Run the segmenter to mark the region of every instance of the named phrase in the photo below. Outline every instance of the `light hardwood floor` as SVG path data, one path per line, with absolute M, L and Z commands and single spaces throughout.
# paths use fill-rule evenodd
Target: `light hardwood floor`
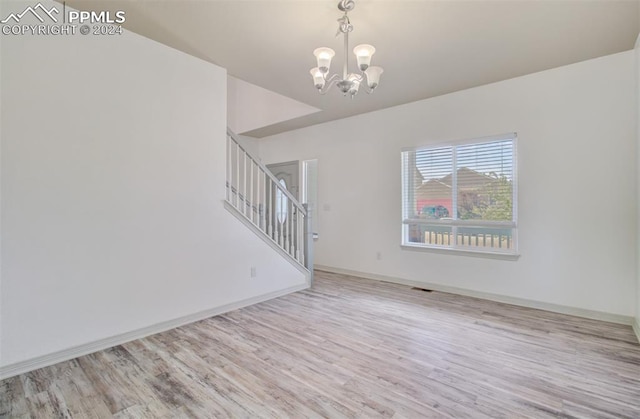
M 0 417 L 142 418 L 175 417 L 325 417 L 486 418 L 547 417 L 640 418 L 640 347 L 630 327 L 513 306 L 439 292 L 425 292 L 405 286 L 319 272 L 313 288 L 19 376 L 0 381 Z

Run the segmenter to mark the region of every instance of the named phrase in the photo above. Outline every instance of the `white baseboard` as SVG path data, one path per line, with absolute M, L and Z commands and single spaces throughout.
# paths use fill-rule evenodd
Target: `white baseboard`
M 310 284 L 306 283 L 243 300 L 160 323 L 107 338 L 63 350 L 16 363 L 0 367 L 0 380 L 21 374 L 102 350 L 191 323 L 275 298 L 308 288 Z
M 640 343 L 640 317 L 636 317 L 634 321 L 632 326 L 639 343 Z
M 432 289 L 433 290 L 477 298 L 520 306 L 586 318 L 627 325 L 634 325 L 634 317 L 567 306 L 489 293 L 482 292 L 460 288 L 441 285 L 376 274 L 320 265 L 315 265 L 316 270 L 348 275 L 369 279 L 394 283 L 416 287 Z M 636 334 L 640 337 L 639 332 L 640 328 L 636 322 L 635 326 Z

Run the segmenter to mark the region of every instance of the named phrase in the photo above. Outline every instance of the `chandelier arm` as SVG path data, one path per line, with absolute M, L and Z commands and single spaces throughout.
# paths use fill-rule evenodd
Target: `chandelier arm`
M 331 75 L 328 79 L 325 79 L 325 85 L 320 89 L 318 89 L 318 92 L 322 95 L 326 94 L 331 88 L 334 85 L 339 81 L 338 78 L 338 74 L 333 73 L 335 74 Z
M 368 94 L 372 94 L 374 92 L 375 88 L 373 88 L 373 89 L 368 86 L 368 83 L 364 83 L 364 88 L 366 93 Z M 362 87 L 362 84 L 361 85 Z

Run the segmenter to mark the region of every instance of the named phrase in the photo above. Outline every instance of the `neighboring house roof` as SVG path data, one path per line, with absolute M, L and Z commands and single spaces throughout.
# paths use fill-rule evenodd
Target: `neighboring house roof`
M 444 183 L 439 180 L 435 179 L 431 179 L 420 186 L 416 191 L 416 200 L 430 200 L 446 198 L 451 198 L 451 186 Z
M 451 198 L 452 173 L 439 179 L 431 179 L 416 189 L 416 200 L 440 199 Z M 476 190 L 496 180 L 495 178 L 465 167 L 458 169 L 457 174 L 458 192 L 467 192 Z
M 476 171 L 465 167 L 463 167 L 457 170 L 457 183 L 459 191 L 467 191 L 479 189 L 489 183 L 495 181 L 495 178 Z M 440 179 L 441 182 L 450 186 L 452 185 L 452 173 Z

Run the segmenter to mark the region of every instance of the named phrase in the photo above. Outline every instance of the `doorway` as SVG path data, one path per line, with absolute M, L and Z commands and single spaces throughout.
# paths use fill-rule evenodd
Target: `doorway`
M 295 198 L 299 200 L 299 161 L 289 161 L 291 162 L 286 162 L 266 165 L 267 167 L 285 189 L 289 191 Z

